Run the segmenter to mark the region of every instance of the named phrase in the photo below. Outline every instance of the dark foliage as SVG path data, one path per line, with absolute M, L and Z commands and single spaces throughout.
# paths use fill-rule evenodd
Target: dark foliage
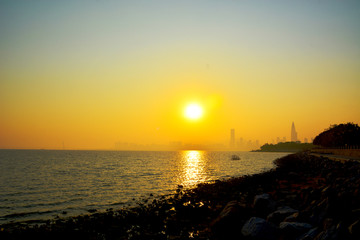
M 314 145 L 310 143 L 290 142 L 280 142 L 282 143 L 274 144 L 267 144 L 267 143 L 262 146 L 261 147 L 260 151 L 263 152 L 297 152 L 301 151 L 308 150 L 314 147 Z
M 357 124 L 351 123 L 347 123 L 345 124 L 333 125 L 328 129 L 316 136 L 313 142 L 315 145 L 319 145 L 325 147 L 340 147 L 355 146 L 359 146 L 360 144 L 360 128 Z

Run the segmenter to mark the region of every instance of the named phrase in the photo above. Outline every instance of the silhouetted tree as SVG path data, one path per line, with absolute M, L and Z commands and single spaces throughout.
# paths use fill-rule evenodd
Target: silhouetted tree
M 315 145 L 319 145 L 325 147 L 336 147 L 355 146 L 359 146 L 360 144 L 360 128 L 357 124 L 351 123 L 347 123 L 345 124 L 333 125 L 328 129 L 316 136 L 313 142 Z
M 260 147 L 260 151 L 271 152 L 293 152 L 302 151 L 310 149 L 314 147 L 314 145 L 310 143 L 290 142 L 280 142 L 282 143 L 273 144 L 269 144 L 267 143 Z

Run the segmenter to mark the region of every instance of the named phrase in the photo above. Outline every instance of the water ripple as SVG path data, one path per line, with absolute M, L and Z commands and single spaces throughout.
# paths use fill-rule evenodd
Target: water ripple
M 5 223 L 11 221 L 17 221 L 43 219 L 51 218 L 66 211 L 68 216 L 84 213 L 91 208 L 95 208 L 99 211 L 133 202 L 132 199 L 138 199 L 151 194 L 168 194 L 176 189 L 178 185 L 182 185 L 186 188 L 192 187 L 201 182 L 207 182 L 230 177 L 251 174 L 267 170 L 273 167 L 273 160 L 287 154 L 285 153 L 215 152 L 194 151 L 172 152 L 139 152 L 95 151 L 58 151 L 36 150 L 0 150 L 0 223 Z M 232 154 L 240 155 L 241 161 L 231 161 L 230 158 Z

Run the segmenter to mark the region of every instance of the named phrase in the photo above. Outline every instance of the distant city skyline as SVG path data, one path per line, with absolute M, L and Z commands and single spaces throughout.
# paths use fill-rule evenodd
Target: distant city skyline
M 243 137 L 236 137 L 236 129 L 232 128 L 230 131 L 230 136 L 228 141 L 216 141 L 216 139 L 213 139 L 212 143 L 206 143 L 200 144 L 188 142 L 176 141 L 168 141 L 168 143 L 160 144 L 162 143 L 139 143 L 128 141 L 116 141 L 113 145 L 106 148 L 94 149 L 95 150 L 149 150 L 158 150 L 162 151 L 175 150 L 219 150 L 223 151 L 232 150 L 236 150 L 245 151 L 258 149 L 262 145 L 266 143 L 273 144 L 282 142 L 286 142 L 287 137 L 278 137 L 267 140 L 269 141 L 260 142 L 260 140 L 252 138 L 253 139 L 247 139 Z M 65 146 L 65 141 L 59 142 L 59 147 L 51 148 L 40 148 L 38 149 L 71 150 L 92 150 L 87 148 L 74 148 L 69 144 Z M 305 137 L 303 142 L 308 143 L 308 138 Z M 309 139 L 313 141 L 313 137 Z
M 152 143 L 146 144 L 124 141 L 119 141 L 115 142 L 113 146 L 109 146 L 108 148 L 98 149 L 96 150 L 117 150 L 142 151 L 146 150 L 153 151 L 158 151 L 197 150 L 211 150 L 230 151 L 228 150 L 246 151 L 259 149 L 261 145 L 268 143 L 269 144 L 274 144 L 282 142 L 287 142 L 286 136 L 282 137 L 276 137 L 276 139 L 272 138 L 272 140 L 261 142 L 257 139 L 246 139 L 242 137 L 236 137 L 236 129 L 231 127 L 230 131 L 229 140 L 227 141 L 220 141 L 216 142 L 216 139 L 213 139 L 212 143 L 203 143 L 203 144 L 187 142 L 177 141 L 170 141 L 166 144 Z M 290 138 L 298 135 L 295 129 L 295 124 L 296 123 L 292 122 L 291 129 Z M 65 149 L 65 141 L 61 141 L 62 147 L 57 149 L 68 150 L 77 150 L 77 148 L 71 148 L 71 146 L 67 146 Z M 303 142 L 308 143 L 308 138 L 305 137 Z M 313 137 L 311 138 L 311 142 L 313 141 Z M 300 141 L 297 137 L 296 141 Z M 89 150 L 85 148 L 84 150 Z
M 125 142 L 119 142 L 115 143 L 115 150 L 241 150 L 245 151 L 258 149 L 262 145 L 258 139 L 245 139 L 242 137 L 237 138 L 236 131 L 235 127 L 230 129 L 229 140 L 227 144 L 226 141 L 222 142 L 215 143 L 209 144 L 204 144 L 184 143 L 181 141 L 171 141 L 167 144 L 140 144 Z M 295 142 L 300 141 L 298 138 L 298 134 L 295 128 L 295 124 L 296 123 L 292 122 L 290 136 L 291 141 Z M 266 141 L 262 144 L 268 143 L 277 144 L 275 143 L 286 142 L 286 138 L 285 136 L 281 138 L 276 136 L 276 142 L 274 139 L 271 141 Z M 307 143 L 308 139 L 305 137 L 303 142 Z
M 106 148 L 94 149 L 95 150 L 128 150 L 133 151 L 141 150 L 139 151 L 147 150 L 151 151 L 156 150 L 162 151 L 185 150 L 214 150 L 227 151 L 231 150 L 246 151 L 259 149 L 261 145 L 268 143 L 269 144 L 274 144 L 282 142 L 287 142 L 286 136 L 273 138 L 267 141 L 261 142 L 257 139 L 247 139 L 243 137 L 236 137 L 236 128 L 230 128 L 229 141 L 216 141 L 216 139 L 212 139 L 211 143 L 201 143 L 203 144 L 196 143 L 177 141 L 168 141 L 168 143 L 147 143 L 139 143 L 128 141 L 116 141 L 113 145 Z M 81 149 L 77 148 L 73 148 L 70 144 L 65 147 L 65 141 L 61 141 L 61 142 L 58 148 L 38 148 L 41 149 L 78 150 L 90 150 L 92 149 L 85 148 Z M 295 127 L 295 123 L 292 121 L 290 137 L 292 141 L 294 140 L 302 142 L 297 137 L 297 133 Z M 305 137 L 303 142 L 307 143 L 309 141 L 307 137 Z M 310 139 L 312 143 L 314 138 L 312 136 Z

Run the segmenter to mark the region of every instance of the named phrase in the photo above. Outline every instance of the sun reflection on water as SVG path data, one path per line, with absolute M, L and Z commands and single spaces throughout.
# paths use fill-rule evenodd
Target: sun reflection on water
M 183 172 L 181 181 L 183 186 L 192 186 L 204 181 L 203 177 L 204 177 L 205 172 L 204 171 L 205 160 L 204 162 L 204 152 L 200 151 L 184 151 L 183 153 L 182 151 L 183 164 L 182 168 L 183 168 L 182 172 Z

